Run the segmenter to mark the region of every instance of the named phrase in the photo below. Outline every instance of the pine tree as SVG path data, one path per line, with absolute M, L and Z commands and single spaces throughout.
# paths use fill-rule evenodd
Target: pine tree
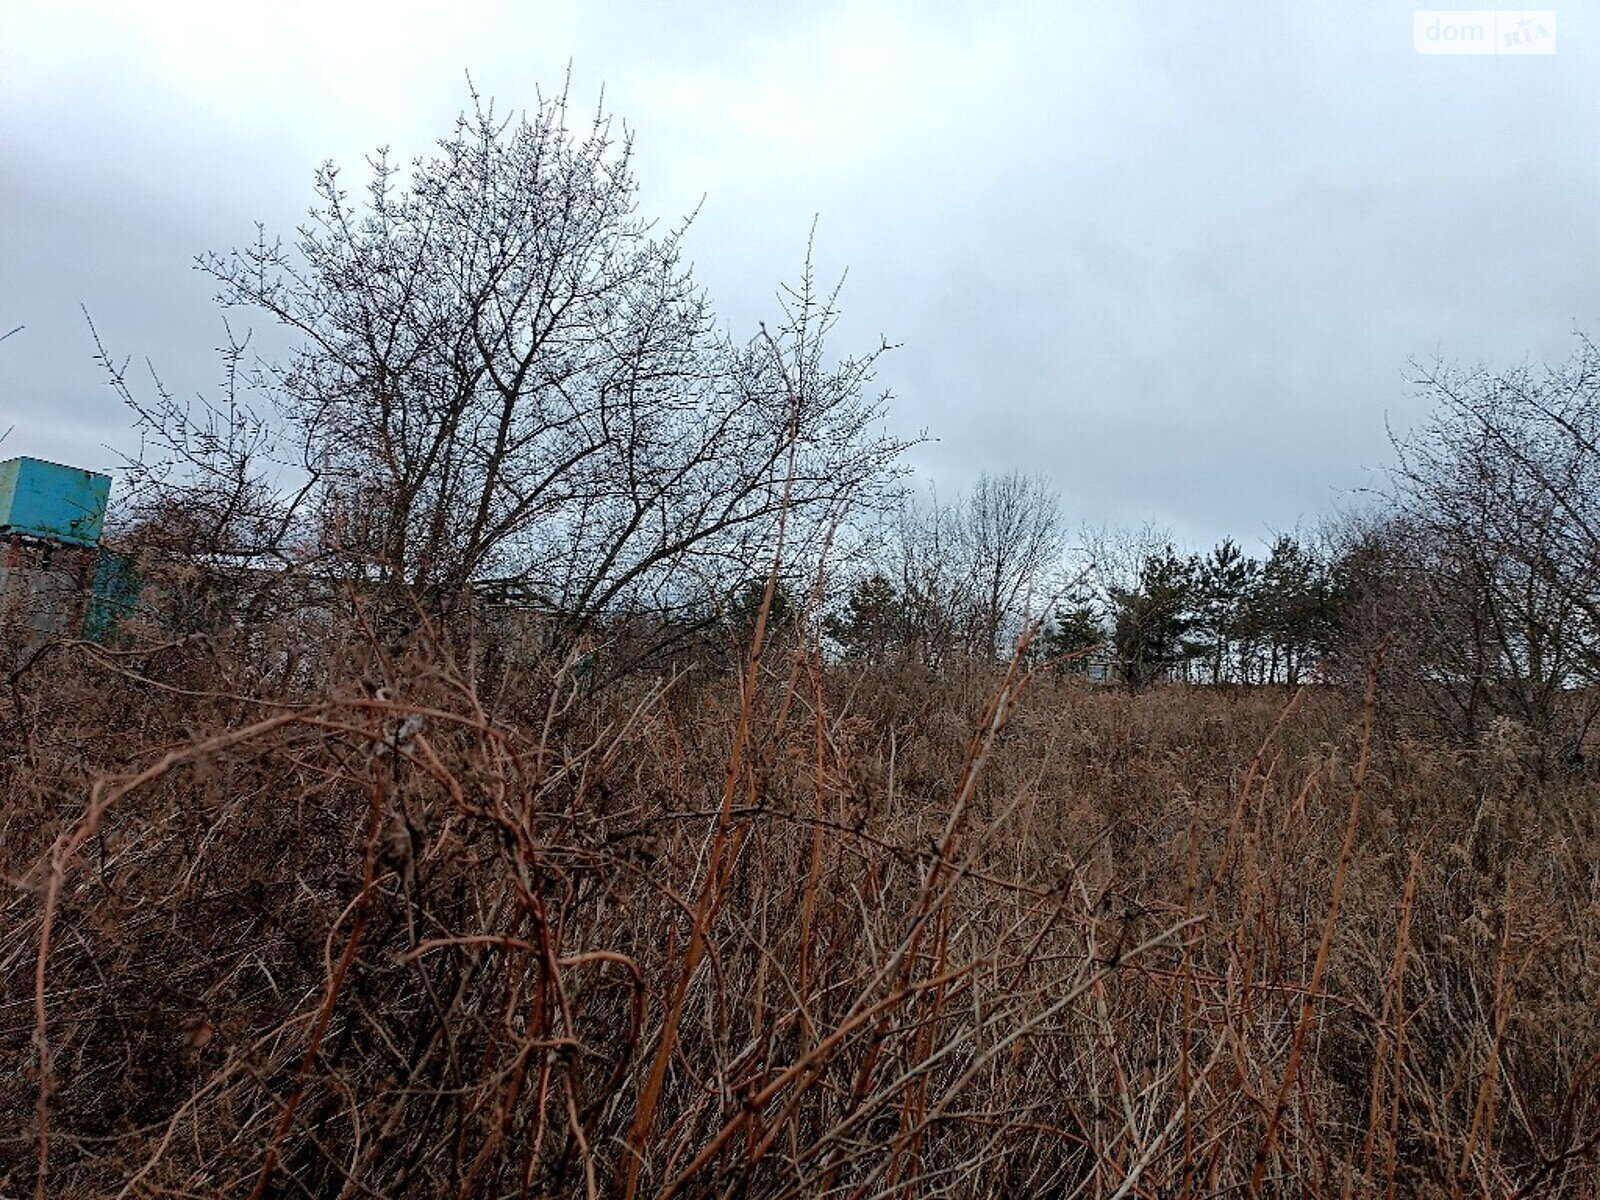
M 1107 591 L 1112 608 L 1113 641 L 1122 677 L 1133 688 L 1183 672 L 1198 650 L 1190 636 L 1196 620 L 1191 606 L 1197 589 L 1199 562 L 1194 556 L 1182 557 L 1169 545 L 1143 562 L 1135 588 L 1113 587 Z
M 1246 610 L 1261 571 L 1260 562 L 1246 556 L 1230 536 L 1213 549 L 1201 566 L 1198 590 L 1199 641 L 1203 641 L 1211 683 L 1219 683 L 1243 673 L 1240 639 L 1244 629 Z
M 880 571 L 852 584 L 842 613 L 831 614 L 824 619 L 824 633 L 838 644 L 846 660 L 878 663 L 904 647 L 906 640 L 906 617 L 904 605 L 892 582 Z
M 1086 651 L 1106 641 L 1106 631 L 1100 610 L 1086 593 L 1078 592 L 1059 605 L 1033 643 L 1034 657 L 1039 661 L 1057 663 L 1059 669 L 1077 674 L 1087 674 L 1089 666 Z

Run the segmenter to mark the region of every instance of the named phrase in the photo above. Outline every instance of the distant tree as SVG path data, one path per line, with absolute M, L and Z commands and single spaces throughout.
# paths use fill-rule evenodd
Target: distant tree
M 837 644 L 846 660 L 879 663 L 904 647 L 906 640 L 906 615 L 900 596 L 891 580 L 879 570 L 852 584 L 842 611 L 830 614 L 824 620 L 824 633 Z
M 1043 477 L 1011 473 L 999 476 L 982 474 L 971 491 L 947 503 L 935 495 L 904 494 L 883 551 L 895 557 L 908 643 L 932 660 L 954 651 L 991 659 L 1009 656 L 1028 621 L 1047 612 L 1059 585 L 1065 538 L 1057 494 Z
M 1133 586 L 1114 586 L 1109 589 L 1113 642 L 1122 679 L 1135 688 L 1178 674 L 1184 674 L 1199 648 L 1190 637 L 1196 621 L 1192 609 L 1198 587 L 1199 563 L 1194 556 L 1182 556 L 1168 544 L 1142 561 Z
M 972 604 L 971 580 L 963 565 L 960 506 L 942 502 L 935 491 L 923 496 L 909 491 L 902 493 L 882 539 L 882 555 L 893 562 L 903 614 L 907 647 L 919 658 L 933 664 L 952 652 L 966 650 L 966 620 Z
M 1196 589 L 1196 635 L 1206 654 L 1206 667 L 1212 684 L 1242 677 L 1245 653 L 1240 640 L 1247 632 L 1247 610 L 1261 571 L 1260 562 L 1245 555 L 1230 536 L 1217 545 L 1201 564 Z
M 723 614 L 724 622 L 741 642 L 754 631 L 766 594 L 768 580 L 764 577 L 751 577 L 733 589 L 725 602 Z M 767 614 L 768 638 L 774 637 L 794 620 L 795 609 L 790 597 L 790 590 L 783 579 L 775 582 Z
M 1089 665 L 1085 652 L 1107 642 L 1104 618 L 1100 606 L 1085 588 L 1077 588 L 1058 603 L 1036 638 L 1033 657 L 1040 662 L 1058 662 L 1063 670 L 1076 674 L 1086 674 Z
M 1264 681 L 1298 685 L 1307 666 L 1330 651 L 1336 635 L 1336 616 L 1327 564 L 1309 546 L 1291 535 L 1278 536 L 1249 599 L 1245 626 L 1259 641 L 1265 660 L 1261 667 Z
M 1009 653 L 1028 618 L 1047 610 L 1065 547 L 1058 495 L 1044 477 L 1013 472 L 1002 475 L 982 474 L 959 511 L 959 544 L 973 609 L 969 613 L 971 651 L 992 658 Z

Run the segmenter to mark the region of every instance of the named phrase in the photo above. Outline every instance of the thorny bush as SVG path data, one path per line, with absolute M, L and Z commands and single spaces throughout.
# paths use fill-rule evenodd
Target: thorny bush
M 1441 749 L 1385 722 L 1381 695 L 1167 687 L 1136 694 L 953 664 L 845 670 L 825 663 L 798 638 L 774 639 L 739 671 L 706 669 L 596 687 L 569 659 L 477 673 L 484 656 L 469 631 L 420 630 L 399 648 L 372 634 L 357 610 L 167 639 L 135 629 L 118 649 L 71 642 L 7 651 L 0 854 L 8 884 L 0 937 L 0 1194 L 63 1196 L 830 1196 L 1595 1195 L 1600 1134 L 1600 892 L 1592 780 L 1541 778 L 1510 733 L 1470 751 Z

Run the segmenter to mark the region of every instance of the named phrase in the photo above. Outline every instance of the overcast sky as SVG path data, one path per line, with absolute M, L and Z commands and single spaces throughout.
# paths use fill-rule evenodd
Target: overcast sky
M 1560 9 L 1555 56 L 1431 56 L 1413 50 L 1412 5 L 1342 1 L 1106 0 L 1095 3 L 604 3 L 82 3 L 0 0 L 0 333 L 25 325 L 0 348 L 0 457 L 23 453 L 108 469 L 132 447 L 127 419 L 92 362 L 84 305 L 113 351 L 151 360 L 180 394 L 214 386 L 221 325 L 193 256 L 249 240 L 256 221 L 288 234 L 310 206 L 313 168 L 331 158 L 356 174 L 366 153 L 385 145 L 404 159 L 427 152 L 467 101 L 466 74 L 503 109 L 530 106 L 570 71 L 579 108 L 599 97 L 634 131 L 646 212 L 671 221 L 704 202 L 689 241 L 699 277 L 736 333 L 773 314 L 775 285 L 796 275 L 814 215 L 822 273 L 849 272 L 838 351 L 897 343 L 880 370 L 897 430 L 931 435 L 913 457 L 919 473 L 951 491 L 987 469 L 1048 472 L 1073 522 L 1159 523 L 1202 547 L 1228 531 L 1253 542 L 1345 503 L 1389 457 L 1385 422 L 1402 429 L 1423 411 L 1404 380 L 1410 357 L 1503 363 L 1566 357 L 1575 326 L 1600 329 L 1600 23 L 1579 7 Z

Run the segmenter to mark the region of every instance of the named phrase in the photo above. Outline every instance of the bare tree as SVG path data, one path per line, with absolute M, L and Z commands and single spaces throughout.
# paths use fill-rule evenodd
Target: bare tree
M 434 156 L 401 171 L 380 152 L 360 203 L 351 197 L 332 163 L 316 173 L 317 206 L 291 246 L 269 239 L 199 262 L 219 283 L 219 303 L 265 315 L 297 343 L 287 360 L 265 367 L 260 381 L 306 485 L 279 541 L 296 534 L 389 595 L 396 608 L 449 609 L 475 587 L 549 610 L 569 632 L 612 610 L 697 611 L 767 563 L 782 518 L 791 557 L 803 557 L 849 502 L 867 496 L 892 472 L 902 444 L 876 431 L 884 398 L 867 394 L 877 353 L 834 361 L 823 347 L 837 316 L 837 292 L 818 291 L 808 262 L 802 282 L 782 294 L 782 319 L 743 345 L 720 331 L 682 256 L 681 228 L 660 234 L 639 215 L 630 143 L 602 110 L 574 133 L 565 93 L 507 121 L 478 97 Z M 183 426 L 184 413 L 167 405 L 149 423 Z
M 951 650 L 962 649 L 962 616 L 970 607 L 969 579 L 961 568 L 960 503 L 942 502 L 936 490 L 929 489 L 925 496 L 909 491 L 901 493 L 884 540 L 886 554 L 893 554 L 905 624 L 904 642 L 911 651 L 932 662 Z
M 1421 372 L 1418 382 L 1437 407 L 1429 422 L 1397 444 L 1401 461 L 1395 473 L 1395 518 L 1368 549 L 1387 549 L 1389 584 L 1405 598 L 1390 597 L 1388 615 L 1418 657 L 1416 675 L 1442 717 L 1470 737 L 1494 717 L 1509 716 L 1548 740 L 1568 716 L 1578 722 L 1563 735 L 1578 738 L 1597 714 L 1593 689 L 1600 680 L 1600 352 L 1586 337 L 1568 363 L 1539 370 L 1525 366 L 1497 373 L 1436 366 Z
M 972 605 L 969 640 L 973 651 L 993 658 L 1008 650 L 1029 619 L 1047 613 L 1061 584 L 1060 574 L 1065 549 L 1059 497 L 1046 478 L 1012 471 L 1000 476 L 982 474 L 959 513 L 960 551 Z
M 982 475 L 970 492 L 946 503 L 935 492 L 902 494 L 889 531 L 878 541 L 879 553 L 863 580 L 885 570 L 884 560 L 892 554 L 905 629 L 901 641 L 934 660 L 952 649 L 991 659 L 1008 653 L 1031 618 L 1045 616 L 1063 583 L 1064 543 L 1058 496 L 1045 478 L 1012 472 L 1002 476 Z

